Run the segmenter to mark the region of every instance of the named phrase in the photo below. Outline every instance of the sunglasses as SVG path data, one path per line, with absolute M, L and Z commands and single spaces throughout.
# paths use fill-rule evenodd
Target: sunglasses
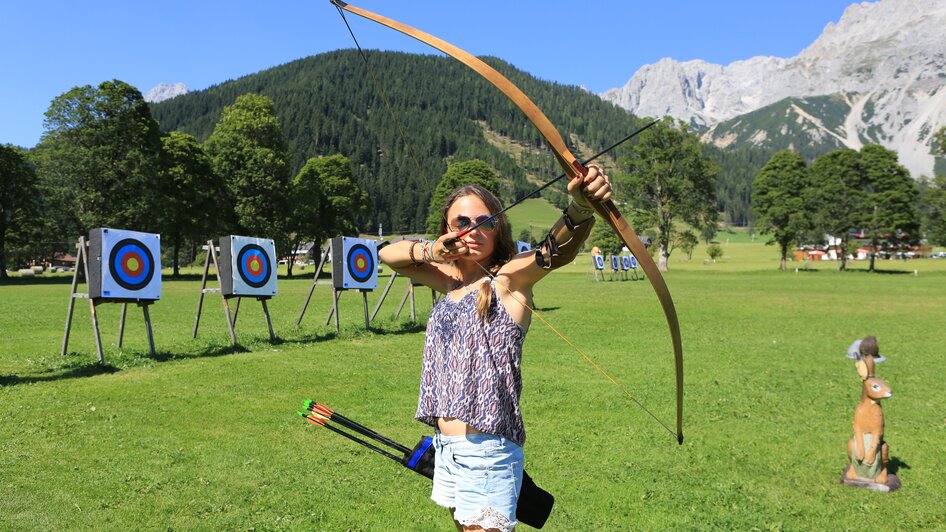
M 497 220 L 490 215 L 484 214 L 471 219 L 470 217 L 461 215 L 456 217 L 454 220 L 453 225 L 457 231 L 463 231 L 467 230 L 475 225 L 477 229 L 491 231 L 495 229 L 497 225 Z

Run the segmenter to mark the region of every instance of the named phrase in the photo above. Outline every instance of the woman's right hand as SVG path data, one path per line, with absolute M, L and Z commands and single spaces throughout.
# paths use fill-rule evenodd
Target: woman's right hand
M 435 241 L 431 244 L 432 248 L 431 251 L 434 261 L 443 263 L 452 262 L 458 258 L 469 253 L 469 248 L 460 236 L 460 232 L 449 232 L 442 235 Z

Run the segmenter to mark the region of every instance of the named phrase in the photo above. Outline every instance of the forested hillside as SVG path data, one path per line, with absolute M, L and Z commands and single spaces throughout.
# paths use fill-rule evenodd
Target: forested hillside
M 438 56 L 372 51 L 366 52 L 380 92 L 356 50 L 341 50 L 296 61 L 153 105 L 152 112 L 164 131 L 181 130 L 206 140 L 224 108 L 244 93 L 258 93 L 272 98 L 292 155 L 292 173 L 297 172 L 309 157 L 341 153 L 352 160 L 358 182 L 368 191 L 372 208 L 364 229 L 372 229 L 383 223 L 386 233 L 422 230 L 431 193 L 449 161 L 482 158 L 500 172 L 506 184 L 506 202 L 561 172 L 534 127 L 512 103 L 488 82 L 454 60 Z M 587 156 L 631 132 L 643 121 L 579 88 L 539 80 L 496 58 L 484 59 L 518 86 L 549 116 L 578 157 Z M 748 185 L 756 173 L 743 164 L 754 157 L 715 153 L 723 169 L 719 178 L 721 208 L 736 214 L 729 219 L 744 221 L 749 199 Z M 388 98 L 398 120 L 393 119 L 382 98 Z M 563 201 L 560 191 L 548 195 L 554 203 Z

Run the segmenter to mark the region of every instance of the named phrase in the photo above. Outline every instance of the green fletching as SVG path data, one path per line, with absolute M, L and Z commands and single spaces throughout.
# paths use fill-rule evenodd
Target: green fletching
M 314 404 L 314 401 L 310 400 L 306 400 L 304 403 L 304 407 L 308 409 L 309 408 Z

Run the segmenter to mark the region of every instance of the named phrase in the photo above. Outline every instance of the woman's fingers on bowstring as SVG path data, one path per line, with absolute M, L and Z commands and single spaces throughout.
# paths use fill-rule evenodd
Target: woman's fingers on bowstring
M 436 243 L 438 253 L 445 258 L 457 257 L 468 253 L 468 248 L 460 236 L 460 232 L 449 232 L 441 236 Z

